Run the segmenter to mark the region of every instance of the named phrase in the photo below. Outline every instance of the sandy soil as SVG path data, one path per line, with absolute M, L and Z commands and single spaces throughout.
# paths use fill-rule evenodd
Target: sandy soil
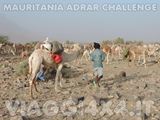
M 61 92 L 56 93 L 54 89 L 54 79 L 50 79 L 45 82 L 37 82 L 37 86 L 41 94 L 34 92 L 35 99 L 31 99 L 29 95 L 29 85 L 27 76 L 23 75 L 17 76 L 15 73 L 16 69 L 15 69 L 19 62 L 24 60 L 17 57 L 0 57 L 0 120 L 64 120 L 73 120 L 71 119 L 80 120 L 144 120 L 160 120 L 160 76 L 160 65 L 156 64 L 148 64 L 146 69 L 144 66 L 133 66 L 135 65 L 128 66 L 127 62 L 123 61 L 113 61 L 108 65 L 104 64 L 104 77 L 101 81 L 101 87 L 95 87 L 90 81 L 92 78 L 92 63 L 84 61 L 82 65 L 75 65 L 75 62 L 70 64 L 76 67 L 68 67 L 63 70 L 64 75 L 63 88 L 59 88 Z M 42 109 L 44 105 L 49 99 L 56 102 L 59 109 L 56 115 L 49 116 L 44 113 Z M 27 111 L 33 102 L 33 100 L 37 102 L 39 107 L 42 114 L 34 114 L 28 115 L 26 111 Z M 15 114 L 11 115 L 6 105 L 6 101 L 9 101 L 11 107 L 15 108 L 16 103 L 18 107 Z M 26 105 L 25 114 L 19 113 L 21 112 L 22 100 Z M 104 110 L 109 110 L 104 106 L 109 104 L 112 103 L 110 107 L 111 112 L 105 113 Z M 121 71 L 125 71 L 127 76 L 123 77 L 118 76 Z M 93 107 L 97 107 L 93 111 L 87 112 L 90 105 Z M 67 100 L 71 100 L 73 102 L 69 106 L 70 108 L 65 104 Z M 78 111 L 72 114 L 67 114 L 67 110 L 73 112 L 75 107 Z M 125 105 L 125 109 L 121 109 L 121 105 L 124 101 Z M 153 102 L 150 108 L 146 108 Z M 79 106 L 83 103 L 82 107 Z M 20 103 L 15 102 L 19 101 Z M 138 107 L 138 103 L 140 104 Z

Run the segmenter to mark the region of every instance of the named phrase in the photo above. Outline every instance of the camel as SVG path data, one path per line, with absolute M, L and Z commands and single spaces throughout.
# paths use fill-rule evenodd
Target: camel
M 103 52 L 107 55 L 107 60 L 106 64 L 109 64 L 109 56 L 111 53 L 111 47 L 110 47 L 106 44 L 102 44 L 102 48 Z
M 145 48 L 142 46 L 130 46 L 129 50 L 128 48 L 128 53 L 126 57 L 131 61 L 133 60 L 134 64 L 136 59 L 138 56 L 138 62 L 140 62 L 142 56 L 143 60 L 143 63 L 141 64 L 145 65 L 146 68 L 146 56 L 147 52 L 146 48 Z
M 1 54 L 11 54 L 15 56 L 16 55 L 12 46 L 12 43 L 4 43 L 6 44 L 1 44 L 0 49 Z
M 38 92 L 36 85 L 36 78 L 37 74 L 39 71 L 42 64 L 46 67 L 53 67 L 55 68 L 57 72 L 56 71 L 55 84 L 55 90 L 56 92 L 59 91 L 57 87 L 58 82 L 59 80 L 60 86 L 61 88 L 62 86 L 61 81 L 62 75 L 61 71 L 64 64 L 64 63 L 69 62 L 70 62 L 76 59 L 78 54 L 79 54 L 79 51 L 77 51 L 71 54 L 68 54 L 64 52 L 62 52 L 62 55 L 63 61 L 59 64 L 54 63 L 50 55 L 50 52 L 44 49 L 38 49 L 34 50 L 34 51 L 29 58 L 29 74 L 31 75 L 29 80 L 30 86 L 30 94 L 33 99 L 33 91 L 32 93 L 33 85 L 34 85 L 36 91 Z
M 22 51 L 20 55 L 22 57 L 20 58 L 24 58 L 28 57 L 29 53 L 27 50 L 23 50 L 25 51 Z
M 121 59 L 122 58 L 122 54 L 123 50 L 122 46 L 118 45 L 113 45 L 111 48 L 111 56 L 114 57 L 112 56 L 116 57 L 116 59 Z M 117 57 L 118 57 L 119 58 L 117 58 Z
M 146 45 L 143 46 L 147 49 L 147 54 L 149 58 L 150 60 L 152 56 L 153 57 L 156 58 L 158 55 L 158 53 L 160 49 L 159 45 L 153 44 L 149 44 L 148 46 Z
M 85 49 L 81 58 L 82 61 L 83 59 L 84 57 L 87 62 L 88 60 L 89 62 L 90 58 L 91 51 L 90 51 L 86 49 L 86 51 Z
M 90 55 L 93 51 L 94 50 L 92 46 L 92 44 L 84 44 L 83 48 L 84 47 L 83 53 L 81 59 L 81 60 L 84 59 L 87 61 L 90 61 Z
M 0 50 L 2 48 L 3 44 L 0 44 Z
M 71 53 L 77 51 L 79 51 L 79 54 L 77 54 L 77 57 L 74 62 L 76 62 L 74 63 L 78 65 L 81 64 L 81 58 L 83 54 L 83 50 L 84 52 L 83 47 L 83 46 L 77 43 L 78 44 L 73 44 L 69 47 L 73 49 L 65 50 L 67 49 L 63 50 L 67 53 Z
M 16 55 L 20 55 L 22 51 L 26 50 L 25 49 L 25 46 L 21 44 L 15 44 L 15 42 L 12 46 L 14 51 Z

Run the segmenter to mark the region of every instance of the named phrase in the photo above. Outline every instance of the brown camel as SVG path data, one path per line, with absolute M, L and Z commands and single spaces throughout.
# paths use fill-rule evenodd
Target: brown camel
M 36 79 L 37 73 L 38 73 L 40 69 L 42 64 L 46 67 L 53 67 L 57 70 L 55 80 L 55 91 L 60 91 L 57 88 L 58 80 L 60 83 L 61 88 L 62 86 L 61 81 L 62 75 L 61 71 L 64 64 L 64 63 L 69 62 L 70 62 L 76 59 L 79 53 L 79 51 L 77 51 L 71 54 L 68 54 L 64 52 L 62 52 L 62 55 L 63 61 L 59 64 L 54 63 L 50 55 L 50 54 L 51 53 L 46 50 L 41 49 L 38 49 L 34 50 L 34 51 L 29 58 L 29 72 L 31 75 L 30 82 L 29 80 L 30 86 L 30 94 L 33 99 L 33 94 L 32 89 L 34 84 L 34 86 L 36 91 L 38 92 L 36 85 Z
M 146 56 L 147 52 L 146 48 L 145 48 L 141 46 L 129 46 L 128 53 L 126 57 L 130 60 L 128 61 L 133 61 L 135 65 L 136 58 L 138 58 L 138 62 L 140 62 L 142 56 L 143 60 L 142 66 L 143 64 L 146 68 Z
M 103 52 L 107 55 L 107 60 L 106 64 L 109 64 L 109 56 L 111 53 L 111 47 L 106 44 L 102 44 L 102 48 Z

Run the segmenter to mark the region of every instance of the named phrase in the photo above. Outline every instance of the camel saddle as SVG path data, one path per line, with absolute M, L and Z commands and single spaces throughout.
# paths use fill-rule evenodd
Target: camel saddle
M 51 52 L 51 57 L 54 63 L 55 62 L 57 64 L 61 63 L 63 59 L 61 54 L 52 54 Z
M 62 61 L 62 53 L 64 50 L 64 49 L 61 43 L 57 41 L 53 41 L 52 44 L 52 48 L 51 57 L 54 63 L 55 62 L 57 64 L 61 63 Z

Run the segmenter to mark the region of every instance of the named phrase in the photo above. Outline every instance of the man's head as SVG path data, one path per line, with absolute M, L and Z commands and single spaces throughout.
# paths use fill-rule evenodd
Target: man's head
M 100 49 L 100 44 L 95 42 L 94 43 L 94 48 L 96 49 Z

